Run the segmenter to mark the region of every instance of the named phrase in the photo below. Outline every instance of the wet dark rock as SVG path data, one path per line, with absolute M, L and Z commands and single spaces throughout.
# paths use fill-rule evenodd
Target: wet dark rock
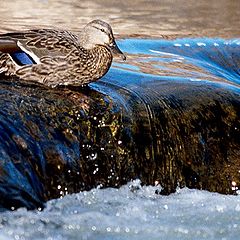
M 158 183 L 163 187 L 159 194 L 169 194 L 175 191 L 177 187 L 185 187 L 201 189 L 227 194 L 236 194 L 240 185 L 240 89 L 236 83 L 231 84 L 225 81 L 213 81 L 191 81 L 187 78 L 176 79 L 170 76 L 166 79 L 162 79 L 149 75 L 134 75 L 130 72 L 113 69 L 105 78 L 85 88 L 59 88 L 53 89 L 35 84 L 24 83 L 12 78 L 0 77 L 0 203 L 3 208 L 13 209 L 24 206 L 29 209 L 42 208 L 47 200 L 61 197 L 67 194 L 91 189 L 97 187 L 118 187 L 133 179 L 140 179 L 145 185 Z
M 239 185 L 240 181 L 239 151 L 240 143 L 239 137 L 240 129 L 240 94 L 237 88 L 223 87 L 218 84 L 186 83 L 153 81 L 148 83 L 148 90 L 144 90 L 144 86 L 139 87 L 139 91 L 145 91 L 142 96 L 138 93 L 129 91 L 122 88 L 112 90 L 109 96 L 90 88 L 78 89 L 61 88 L 57 89 L 51 89 L 40 86 L 28 86 L 11 79 L 2 79 L 0 86 L 0 127 L 1 131 L 0 140 L 0 181 L 1 205 L 7 208 L 24 206 L 30 209 L 41 207 L 47 200 L 60 197 L 66 194 L 90 189 L 97 186 L 106 187 L 118 187 L 133 179 L 140 178 L 143 184 L 154 184 L 157 180 L 163 188 L 161 194 L 168 194 L 175 191 L 177 186 L 204 189 L 217 192 L 231 194 L 236 192 L 234 187 Z M 111 87 L 105 82 L 98 82 L 98 88 Z

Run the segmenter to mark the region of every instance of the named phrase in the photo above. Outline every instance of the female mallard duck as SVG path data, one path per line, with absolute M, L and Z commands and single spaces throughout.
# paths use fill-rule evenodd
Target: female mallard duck
M 125 57 L 116 44 L 110 25 L 100 20 L 94 20 L 86 25 L 82 30 L 78 36 L 67 31 L 53 30 L 47 29 L 33 30 L 17 33 L 11 33 L 0 35 L 0 73 L 17 76 L 19 79 L 38 82 L 53 87 L 60 85 L 84 85 L 97 80 L 107 73 L 112 63 L 113 54 L 121 55 L 122 59 L 125 60 Z

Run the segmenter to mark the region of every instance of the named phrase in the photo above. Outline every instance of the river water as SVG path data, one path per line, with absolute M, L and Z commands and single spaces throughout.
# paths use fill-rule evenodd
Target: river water
M 239 37 L 240 33 L 239 25 L 240 11 L 240 5 L 238 0 L 213 0 L 209 1 L 203 0 L 196 1 L 192 0 L 179 0 L 175 1 L 167 0 L 151 0 L 145 1 L 141 0 L 123 1 L 119 1 L 107 0 L 103 1 L 99 0 L 90 1 L 82 0 L 83 1 L 75 0 L 71 1 L 61 0 L 57 1 L 53 0 L 30 0 L 12 1 L 2 0 L 0 12 L 1 32 L 12 31 L 29 28 L 48 27 L 68 29 L 76 32 L 85 24 L 93 19 L 99 18 L 111 23 L 115 33 L 121 36 L 133 36 L 153 38 L 158 38 L 164 35 L 190 36 L 229 37 L 227 38 Z
M 240 4 L 238 0 L 186 1 L 159 1 L 155 0 L 145 1 L 137 0 L 118 2 L 109 0 L 103 1 L 98 0 L 92 1 L 58 1 L 36 0 L 7 1 L 2 0 L 0 10 L 1 32 L 43 27 L 65 28 L 77 33 L 82 26 L 91 20 L 97 18 L 105 20 L 111 24 L 117 37 L 120 48 L 127 53 L 128 61 L 124 64 L 118 60 L 114 62 L 112 69 L 102 82 L 114 77 L 118 85 L 118 72 L 124 73 L 128 76 L 141 76 L 143 80 L 150 80 L 153 76 L 159 78 L 173 77 L 189 79 L 189 81 L 206 81 L 223 82 L 235 88 L 239 88 L 240 30 L 239 26 L 240 12 Z M 12 212 L 8 211 L 0 213 L 0 239 L 131 239 L 238 239 L 240 234 L 239 214 L 240 208 L 240 196 L 232 196 L 184 188 L 169 196 L 156 195 L 155 191 L 161 186 L 141 186 L 138 179 L 123 186 L 119 189 L 95 189 L 66 196 L 62 198 L 49 201 L 43 211 L 28 211 L 22 208 Z M 92 84 L 93 88 L 98 89 L 98 84 Z M 167 39 L 176 39 L 171 42 Z M 182 68 L 180 73 L 179 64 Z

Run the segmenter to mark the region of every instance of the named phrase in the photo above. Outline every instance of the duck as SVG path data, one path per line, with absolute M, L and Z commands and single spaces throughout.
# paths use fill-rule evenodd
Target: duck
M 7 76 L 13 76 L 20 80 L 40 83 L 52 87 L 56 87 L 62 85 L 83 86 L 96 81 L 104 76 L 108 71 L 112 63 L 113 57 L 117 56 L 122 58 L 125 62 L 126 57 L 116 43 L 111 26 L 107 23 L 98 19 L 90 22 L 77 34 L 65 30 L 49 29 L 36 29 L 19 32 L 0 34 L 0 74 Z

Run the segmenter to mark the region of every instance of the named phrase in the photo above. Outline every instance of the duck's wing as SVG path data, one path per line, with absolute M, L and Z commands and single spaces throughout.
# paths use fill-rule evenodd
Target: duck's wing
M 42 58 L 47 57 L 63 57 L 75 50 L 79 50 L 78 40 L 77 36 L 67 31 L 62 31 L 46 29 L 41 29 L 39 30 L 32 30 L 24 32 L 14 33 L 9 33 L 0 35 L 0 52 L 9 53 L 13 57 L 18 57 L 22 54 L 26 53 L 24 54 L 34 63 L 40 63 Z
M 6 53 L 10 53 L 15 52 L 19 50 L 20 50 L 15 41 L 10 39 L 6 39 L 2 40 L 0 38 L 0 52 Z

